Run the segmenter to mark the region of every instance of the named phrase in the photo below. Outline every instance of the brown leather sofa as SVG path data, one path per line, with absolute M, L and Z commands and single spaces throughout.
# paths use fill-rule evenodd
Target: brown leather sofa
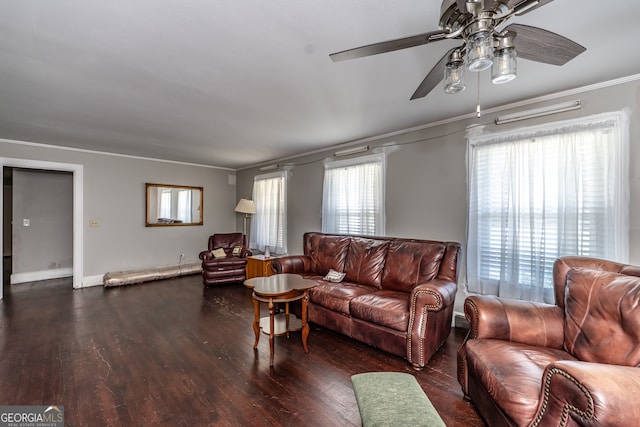
M 294 273 L 315 280 L 318 285 L 310 290 L 308 316 L 309 321 L 351 337 L 385 351 L 405 358 L 417 369 L 422 368 L 447 338 L 450 332 L 456 291 L 460 248 L 458 243 L 384 237 L 350 236 L 311 232 L 303 234 L 304 255 L 275 258 L 272 262 L 272 269 L 277 273 Z M 343 281 L 336 283 L 322 279 L 331 269 L 346 274 Z
M 253 254 L 247 249 L 246 236 L 242 233 L 218 233 L 210 236 L 208 240 L 208 250 L 200 252 L 199 257 L 202 261 L 202 270 L 203 282 L 205 286 L 229 283 L 243 282 L 246 277 L 246 269 L 247 257 Z M 226 256 L 219 258 L 215 258 L 212 251 L 220 248 L 224 250 Z M 240 247 L 240 251 L 238 255 L 234 257 L 233 252 L 235 247 Z
M 512 300 L 489 296 L 470 296 L 465 300 L 464 311 L 471 328 L 467 339 L 458 351 L 458 378 L 464 393 L 473 403 L 489 426 L 621 426 L 640 425 L 640 295 L 640 267 L 591 258 L 566 257 L 556 260 L 554 267 L 555 305 Z

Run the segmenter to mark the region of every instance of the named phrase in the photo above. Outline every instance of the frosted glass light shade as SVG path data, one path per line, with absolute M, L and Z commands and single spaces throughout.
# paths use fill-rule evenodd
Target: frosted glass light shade
M 507 48 L 499 51 L 495 54 L 491 74 L 492 83 L 497 84 L 501 84 L 509 82 L 516 78 L 517 74 L 517 57 L 515 48 Z
M 466 53 L 466 60 L 468 71 L 479 72 L 491 67 L 493 60 L 493 40 L 489 33 L 483 31 L 472 35 L 467 42 Z
M 464 81 L 464 71 L 465 69 L 463 61 L 457 62 L 451 62 L 446 65 L 444 73 L 444 92 L 448 94 L 453 94 L 458 93 L 462 91 L 466 88 Z

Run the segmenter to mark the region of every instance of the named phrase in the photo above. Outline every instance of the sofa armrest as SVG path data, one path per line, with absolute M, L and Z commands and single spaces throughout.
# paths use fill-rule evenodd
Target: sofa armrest
M 411 312 L 425 309 L 428 311 L 439 311 L 449 306 L 454 303 L 455 298 L 457 291 L 457 284 L 447 280 L 435 279 L 428 282 L 417 285 L 412 291 L 411 300 Z
M 446 339 L 450 333 L 454 299 L 457 291 L 457 283 L 443 279 L 435 279 L 417 286 L 411 291 L 409 319 L 407 335 L 407 359 L 415 369 L 422 369 L 430 358 Z
M 199 259 L 203 261 L 206 261 L 212 258 L 213 258 L 211 251 L 207 250 L 203 251 L 202 250 L 199 254 Z
M 640 368 L 576 361 L 562 361 L 551 364 L 546 368 L 542 383 L 543 396 L 539 411 L 531 425 L 605 425 L 609 426 L 636 425 L 640 417 L 640 405 L 635 404 L 634 400 L 640 393 Z
M 311 259 L 305 255 L 291 255 L 282 257 L 274 258 L 271 263 L 271 267 L 274 272 L 278 274 L 284 273 L 297 274 L 309 272 L 311 269 Z
M 536 346 L 558 349 L 562 349 L 564 341 L 564 313 L 561 307 L 554 305 L 502 298 L 487 295 L 481 296 L 476 295 L 467 297 L 464 304 L 464 314 L 470 326 L 469 339 L 484 338 L 501 339 Z
M 562 349 L 564 344 L 564 313 L 562 308 L 554 305 L 488 296 L 475 295 L 465 298 L 464 309 L 465 316 L 471 328 L 457 352 L 457 376 L 463 392 L 466 396 L 468 383 L 466 352 L 466 342 L 471 339 L 482 338 L 498 339 L 549 348 Z

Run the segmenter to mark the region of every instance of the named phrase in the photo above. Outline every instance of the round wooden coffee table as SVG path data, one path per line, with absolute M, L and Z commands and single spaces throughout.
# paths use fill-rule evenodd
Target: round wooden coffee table
M 245 280 L 244 285 L 249 288 L 253 289 L 254 317 L 253 327 L 255 335 L 254 348 L 257 348 L 260 335 L 260 330 L 269 335 L 270 357 L 270 366 L 273 366 L 274 354 L 274 336 L 288 335 L 290 331 L 302 330 L 302 342 L 305 353 L 308 353 L 307 340 L 309 333 L 309 327 L 307 323 L 307 313 L 309 297 L 307 291 L 317 285 L 313 280 L 305 279 L 295 274 L 277 274 L 267 277 L 258 277 Z M 302 307 L 301 320 L 294 316 L 290 320 L 289 311 L 289 302 L 301 300 Z M 260 318 L 260 302 L 268 303 L 269 317 Z M 276 314 L 275 306 L 280 303 L 285 303 L 285 313 Z

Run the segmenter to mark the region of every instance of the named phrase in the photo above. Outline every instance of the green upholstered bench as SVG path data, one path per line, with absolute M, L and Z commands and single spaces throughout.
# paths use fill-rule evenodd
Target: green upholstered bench
M 368 427 L 399 426 L 424 427 L 446 426 L 413 375 L 400 372 L 371 372 L 353 375 L 351 378 L 363 426 Z

